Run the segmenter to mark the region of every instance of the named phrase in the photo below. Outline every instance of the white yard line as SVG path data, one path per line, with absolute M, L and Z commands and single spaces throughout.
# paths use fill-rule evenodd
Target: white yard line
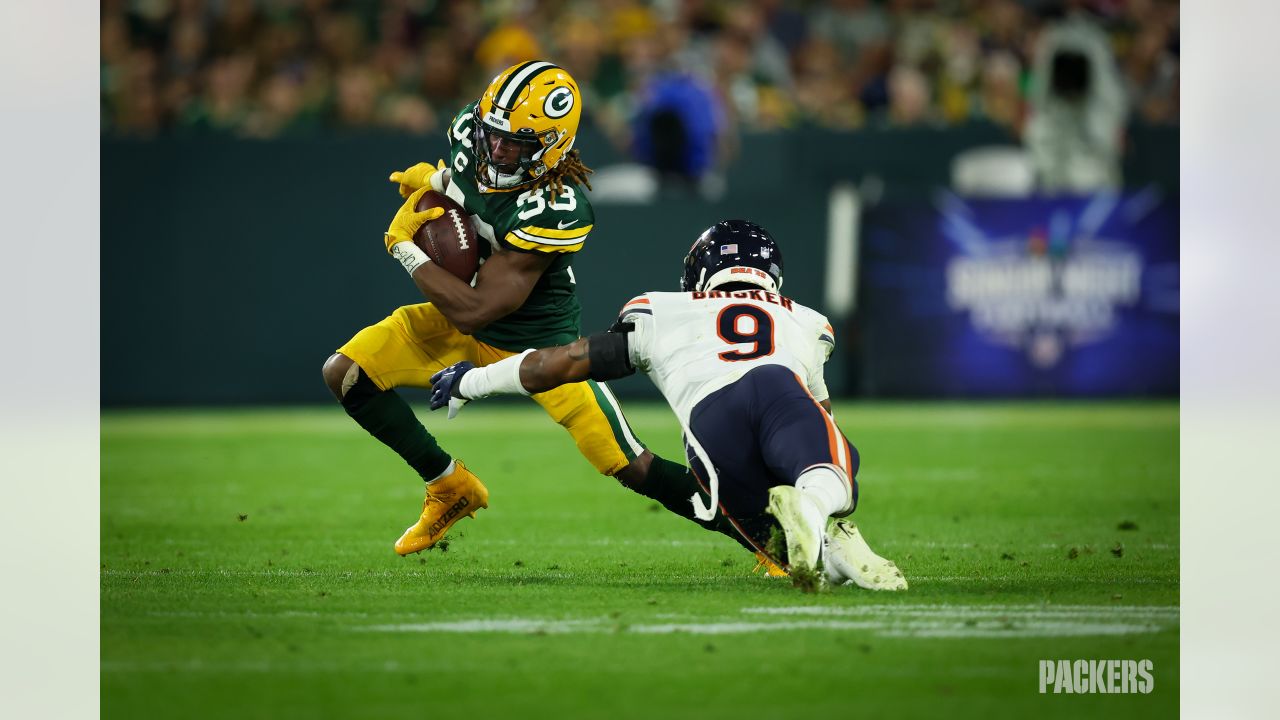
M 1178 617 L 1179 608 L 1174 606 L 1114 605 L 1042 605 L 1022 604 L 1012 605 L 990 604 L 983 605 L 925 604 L 906 604 L 886 603 L 881 604 L 838 606 L 821 605 L 754 607 L 743 608 L 742 612 L 748 614 L 783 615 L 827 615 L 850 616 L 886 614 L 895 616 L 910 615 L 936 615 L 953 616 L 986 615 L 1051 616 L 1072 615 L 1152 615 Z
M 1005 579 L 995 573 L 976 573 L 972 575 L 956 575 L 934 576 L 916 575 L 907 571 L 905 576 L 912 584 L 925 583 L 946 583 L 977 582 L 988 583 Z M 1083 576 L 1079 574 L 1056 573 L 1048 575 L 1038 574 L 1034 578 L 1039 582 L 1067 582 L 1085 585 L 1114 585 L 1117 581 L 1113 578 Z M 1123 582 L 1127 585 L 1178 584 L 1178 577 L 1171 571 L 1171 575 L 1156 577 L 1138 577 L 1124 578 Z
M 374 673 L 396 673 L 421 674 L 421 667 L 414 663 L 407 663 L 395 659 L 352 662 L 345 660 L 326 661 L 313 658 L 295 658 L 279 660 L 206 660 L 202 659 L 137 661 L 113 660 L 102 661 L 100 668 L 103 673 L 169 673 L 296 674 L 331 673 L 349 674 L 353 672 Z
M 442 620 L 436 614 L 431 620 L 369 623 L 376 614 L 285 610 L 277 612 L 152 612 L 151 616 L 166 617 L 273 620 L 290 618 L 338 623 L 353 632 L 437 635 L 645 635 L 736 636 L 769 633 L 817 632 L 849 641 L 878 638 L 938 641 L 957 640 L 1001 640 L 1025 638 L 1111 637 L 1156 633 L 1178 628 L 1180 610 L 1177 606 L 1111 605 L 996 604 L 962 605 L 943 603 L 858 602 L 867 596 L 861 593 L 850 595 L 850 604 L 826 605 L 753 606 L 716 617 L 664 612 L 637 619 L 633 615 L 564 617 L 476 616 Z M 222 661 L 194 658 L 189 660 L 137 662 L 106 660 L 100 665 L 104 673 L 277 673 L 350 671 L 345 665 L 320 661 Z M 398 660 L 389 660 L 363 668 L 368 671 L 403 672 Z M 392 618 L 412 618 L 429 616 L 388 614 Z
M 1020 546 L 1014 543 L 1007 543 L 999 541 L 991 541 L 982 543 L 960 542 L 918 541 L 908 539 L 886 538 L 877 543 L 886 547 L 899 547 L 909 551 L 918 548 L 941 549 L 973 549 L 982 548 L 997 550 L 1018 552 Z M 1166 543 L 1147 543 L 1136 541 L 1125 546 L 1130 550 L 1176 550 L 1179 546 Z M 1041 543 L 1034 546 L 1040 549 L 1067 549 L 1071 547 L 1083 548 L 1088 543 Z M 1095 553 L 1110 547 L 1094 546 Z
M 461 633 L 560 634 L 590 632 L 601 632 L 607 619 L 603 618 L 570 620 L 558 620 L 531 618 L 495 618 L 491 619 L 476 619 L 445 622 L 407 623 L 375 625 L 354 629 L 372 632 Z
M 1166 606 L 1050 605 L 994 605 L 902 604 L 888 603 L 846 606 L 743 607 L 741 613 L 758 619 L 735 617 L 711 618 L 683 618 L 664 613 L 659 617 L 683 620 L 676 622 L 648 623 L 598 617 L 565 619 L 510 617 L 474 618 L 446 621 L 384 624 L 352 627 L 352 631 L 373 632 L 545 634 L 667 634 L 726 635 L 797 631 L 848 632 L 878 637 L 954 639 L 1108 636 L 1152 633 L 1177 627 L 1179 608 Z M 782 615 L 787 619 L 767 619 Z
M 755 622 L 719 622 L 648 624 L 632 625 L 626 628 L 627 632 L 639 634 L 682 634 L 709 635 L 742 634 L 804 630 L 850 631 L 854 630 L 875 631 L 879 629 L 879 623 L 871 621 L 821 620 L 805 620 L 767 623 Z

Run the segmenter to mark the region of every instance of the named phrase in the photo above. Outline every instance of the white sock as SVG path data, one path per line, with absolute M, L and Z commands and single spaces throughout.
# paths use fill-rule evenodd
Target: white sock
M 433 479 L 427 481 L 428 485 L 437 481 L 453 473 L 455 469 L 455 462 L 452 458 L 449 463 L 443 471 Z
M 817 465 L 809 468 L 798 477 L 795 487 L 814 503 L 820 512 L 826 517 L 849 510 L 852 502 L 852 492 L 850 483 L 844 478 L 842 472 L 838 472 L 830 465 Z

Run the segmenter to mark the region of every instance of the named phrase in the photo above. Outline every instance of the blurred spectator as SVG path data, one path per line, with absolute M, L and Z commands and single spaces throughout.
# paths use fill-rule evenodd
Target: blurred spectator
M 544 55 L 543 49 L 530 31 L 518 23 L 508 23 L 496 27 L 482 39 L 474 57 L 487 75 L 495 75 L 511 65 L 540 58 Z
M 131 50 L 121 69 L 122 73 L 119 79 L 120 96 L 123 102 L 118 105 L 116 117 L 121 131 L 130 134 L 151 135 L 161 130 L 163 119 L 163 108 L 156 84 L 158 72 L 158 60 L 151 50 L 143 48 Z
M 633 124 L 633 152 L 637 159 L 656 170 L 664 180 L 691 185 L 696 183 L 708 172 L 715 168 L 720 158 L 726 121 L 714 89 L 688 74 L 672 73 L 656 75 L 642 92 Z
M 389 98 L 385 101 L 384 124 L 388 128 L 410 133 L 425 134 L 436 126 L 435 114 L 429 105 L 420 98 L 410 95 L 397 95 Z
M 711 73 L 718 92 L 734 124 L 755 125 L 759 114 L 759 95 L 757 83 L 750 73 L 751 61 L 751 47 L 749 39 L 737 32 L 718 33 L 712 45 L 713 52 Z
M 852 62 L 874 45 L 888 42 L 890 33 L 888 19 L 880 7 L 869 0 L 833 0 L 813 13 L 812 28 L 814 32 L 830 41 L 841 54 L 844 61 Z
M 356 64 L 363 60 L 366 43 L 365 28 L 359 17 L 350 13 L 335 13 L 319 16 L 315 25 L 315 38 L 320 56 L 334 72 Z
M 780 43 L 787 53 L 793 55 L 808 38 L 810 31 L 807 18 L 796 3 L 790 3 L 783 0 L 757 0 L 756 4 L 760 11 L 769 34 Z
M 731 148 L 735 128 L 766 131 L 802 124 L 849 130 L 871 119 L 897 124 L 992 122 L 1016 132 L 1025 126 L 1029 145 L 1047 140 L 1044 123 L 1069 122 L 1066 107 L 1035 82 L 1049 72 L 1035 63 L 1038 39 L 1055 33 L 1031 9 L 1064 4 L 1051 0 L 568 0 L 106 0 L 101 4 L 101 102 L 103 132 L 133 135 L 206 131 L 258 138 L 335 129 L 390 129 L 413 133 L 436 131 L 508 64 L 537 57 L 551 58 L 574 73 L 585 95 L 585 118 L 626 148 L 656 77 L 688 77 L 715 89 L 725 117 L 722 147 Z M 1177 123 L 1179 94 L 1178 5 L 1175 0 L 1066 0 L 1067 6 L 1090 9 L 1097 47 L 1115 48 L 1111 74 L 1123 100 L 1143 122 Z M 1106 152 L 1098 134 L 1102 124 L 1124 123 L 1124 112 L 1103 123 L 1099 104 L 1111 104 L 1110 92 L 1094 86 L 1089 112 L 1076 112 L 1091 153 Z
M 1034 63 L 1030 101 L 1031 113 L 1024 139 L 1037 175 L 1039 187 L 1049 192 L 1084 192 L 1119 186 L 1121 141 L 1128 110 L 1127 102 L 1107 37 L 1096 24 L 1082 16 L 1076 15 L 1049 26 L 1042 35 Z
M 333 112 L 335 124 L 340 127 L 353 128 L 375 125 L 379 122 L 377 102 L 380 90 L 378 81 L 371 69 L 365 66 L 350 66 L 340 71 L 337 78 L 335 100 Z
M 232 133 L 241 129 L 250 115 L 251 105 L 250 91 L 256 68 L 256 60 L 251 54 L 243 53 L 216 58 L 204 73 L 204 93 L 185 108 L 182 124 L 197 130 Z
M 790 68 L 790 57 L 780 41 L 766 31 L 765 16 L 761 8 L 745 3 L 734 6 L 729 12 L 723 34 L 740 38 L 744 43 L 749 62 L 749 70 L 755 79 L 770 86 L 790 90 L 793 84 Z
M 942 31 L 941 44 L 942 61 L 938 70 L 938 80 L 940 88 L 940 107 L 945 118 L 953 122 L 966 121 L 974 112 L 973 88 L 979 76 L 982 59 L 979 34 L 973 26 L 953 21 Z
M 224 0 L 211 31 L 209 44 L 212 51 L 217 54 L 232 54 L 252 48 L 261 30 L 262 22 L 254 0 Z
M 985 53 L 1004 52 L 1016 55 L 1022 51 L 1028 20 L 1022 6 L 1014 0 L 988 0 L 980 19 L 980 25 L 983 29 L 983 48 Z
M 838 52 L 830 42 L 820 38 L 810 40 L 801 50 L 797 61 L 798 79 L 796 97 L 800 113 L 811 122 L 819 126 L 840 129 L 850 129 L 862 123 L 862 109 L 852 95 L 852 84 L 843 68 Z
M 303 114 L 305 97 L 302 84 L 297 78 L 286 72 L 278 72 L 270 77 L 262 86 L 258 94 L 258 102 L 256 107 L 245 121 L 244 133 L 252 137 L 265 138 L 300 132 L 306 123 Z
M 1126 73 L 1126 88 L 1131 105 L 1145 119 L 1152 122 L 1166 122 L 1176 119 L 1178 111 L 1178 66 L 1175 42 L 1169 28 L 1161 24 L 1152 24 L 1142 29 L 1135 39 L 1125 66 Z
M 184 17 L 175 22 L 167 60 L 167 71 L 171 76 L 182 77 L 189 77 L 196 74 L 206 60 L 206 50 L 208 46 L 208 36 L 203 23 L 197 17 Z
M 895 55 L 898 62 L 918 67 L 924 68 L 936 62 L 935 50 L 937 39 L 943 32 L 943 19 L 935 12 L 933 0 L 890 0 L 888 4 L 889 18 L 891 22 Z
M 920 71 L 908 66 L 898 66 L 891 71 L 889 78 L 889 100 L 888 119 L 890 124 L 896 126 L 908 126 L 920 124 L 932 120 L 930 112 L 931 105 L 930 98 L 931 92 L 927 78 Z
M 457 54 L 449 51 L 446 39 L 441 36 L 432 36 L 430 41 L 424 44 L 420 57 L 420 79 L 418 88 L 423 97 L 445 113 L 453 113 L 463 105 L 463 82 L 464 70 L 459 61 Z
M 1019 61 L 1011 52 L 998 51 L 988 56 L 982 69 L 981 104 L 981 114 L 996 123 L 1007 127 L 1016 133 L 1021 129 L 1023 108 L 1020 86 L 1021 69 Z

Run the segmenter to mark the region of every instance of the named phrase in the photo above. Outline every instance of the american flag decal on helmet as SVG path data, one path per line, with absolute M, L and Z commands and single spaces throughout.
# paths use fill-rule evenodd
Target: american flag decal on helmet
M 736 254 L 738 251 L 738 245 L 735 243 L 731 244 L 725 244 L 720 246 L 720 255 L 731 254 Z

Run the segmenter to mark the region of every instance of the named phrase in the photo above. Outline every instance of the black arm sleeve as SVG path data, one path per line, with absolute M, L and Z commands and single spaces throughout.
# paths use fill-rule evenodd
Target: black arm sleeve
M 598 381 L 608 381 L 632 375 L 635 371 L 629 360 L 627 333 L 635 327 L 632 323 L 616 323 L 609 331 L 596 333 L 588 337 L 588 357 L 590 365 L 590 379 Z

